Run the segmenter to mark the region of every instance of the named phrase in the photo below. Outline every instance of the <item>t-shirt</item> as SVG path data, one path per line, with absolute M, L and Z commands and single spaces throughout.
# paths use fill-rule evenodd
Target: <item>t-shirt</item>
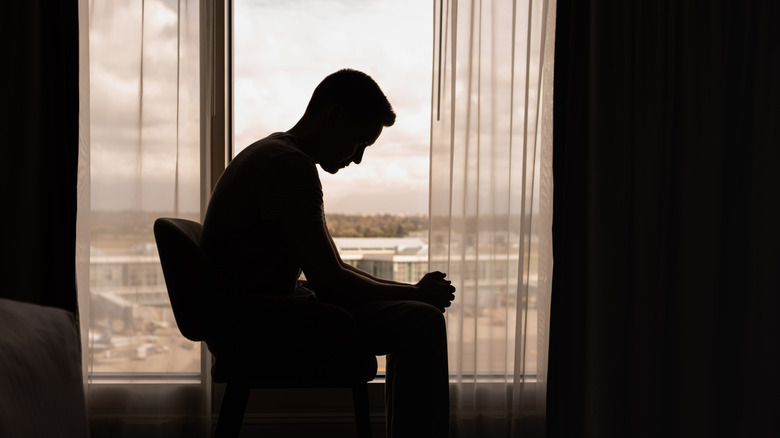
M 233 290 L 279 296 L 292 295 L 301 267 L 285 243 L 280 224 L 281 220 L 324 221 L 322 188 L 315 162 L 297 147 L 292 137 L 284 133 L 276 133 L 254 143 L 242 151 L 231 161 L 218 181 L 209 203 L 203 225 L 201 246 L 207 256 L 226 276 Z

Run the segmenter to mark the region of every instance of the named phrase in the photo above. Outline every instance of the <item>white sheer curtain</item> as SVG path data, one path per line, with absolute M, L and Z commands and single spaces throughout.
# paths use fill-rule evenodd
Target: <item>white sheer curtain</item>
M 200 135 L 199 26 L 200 6 L 198 0 L 91 0 L 80 2 L 82 47 L 90 55 L 82 63 L 81 81 L 82 95 L 82 147 L 80 160 L 78 270 L 82 333 L 87 334 L 85 357 L 87 392 L 93 436 L 197 436 L 208 429 L 207 386 L 201 374 L 201 346 L 180 336 L 171 311 L 155 245 L 152 228 L 155 217 L 174 216 L 200 220 Z
M 430 268 L 447 272 L 458 290 L 453 306 L 447 313 L 449 335 L 453 436 L 511 436 L 538 431 L 544 427 L 550 288 L 552 268 L 551 224 L 552 202 L 552 68 L 554 43 L 555 1 L 437 0 L 435 4 L 435 29 L 431 155 Z

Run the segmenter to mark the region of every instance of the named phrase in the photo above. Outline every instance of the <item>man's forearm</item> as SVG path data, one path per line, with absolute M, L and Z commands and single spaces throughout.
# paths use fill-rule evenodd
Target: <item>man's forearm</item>
M 390 285 L 404 285 L 407 283 L 401 283 L 390 280 L 382 279 L 374 276 L 354 266 L 348 264 L 342 260 L 340 256 L 338 256 L 338 260 L 340 264 L 343 268 L 347 270 L 355 273 L 363 277 L 378 283 Z M 338 254 L 338 248 L 333 239 L 328 232 L 328 238 L 330 242 L 332 248 L 335 254 Z
M 309 280 L 318 296 L 325 301 L 337 303 L 342 302 L 401 300 L 415 299 L 417 293 L 415 285 L 379 279 L 357 268 L 345 264 L 341 273 L 318 278 L 313 278 Z
M 342 266 L 347 269 L 357 274 L 374 281 L 379 283 L 393 285 L 402 285 L 408 283 L 400 283 L 395 281 L 379 278 L 372 275 L 367 272 L 356 267 L 348 264 L 342 261 Z
M 340 268 L 316 279 L 316 283 L 312 282 L 314 289 L 323 301 L 335 303 L 355 303 L 369 301 L 379 301 L 412 300 L 421 301 L 433 305 L 443 311 L 454 298 L 455 288 L 451 286 L 450 281 L 445 280 L 445 274 L 440 272 L 432 272 L 427 274 L 415 285 L 403 283 L 384 281 L 378 281 L 372 276 L 353 268 Z

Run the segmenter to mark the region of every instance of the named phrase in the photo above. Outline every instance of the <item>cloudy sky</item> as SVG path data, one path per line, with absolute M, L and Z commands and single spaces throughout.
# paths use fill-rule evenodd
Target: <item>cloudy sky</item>
M 399 115 L 394 126 L 385 130 L 378 142 L 367 151 L 362 164 L 344 169 L 334 176 L 321 172 L 327 212 L 370 213 L 427 213 L 432 39 L 432 7 L 430 1 L 412 0 L 235 0 L 235 144 L 237 151 L 272 132 L 289 129 L 299 119 L 315 86 L 327 75 L 345 66 L 369 73 L 383 89 Z M 91 156 L 92 208 L 168 210 L 177 198 L 183 211 L 197 204 L 197 188 L 198 156 L 197 3 L 184 1 L 179 14 L 176 1 L 146 0 L 142 14 L 139 2 L 131 0 L 92 1 L 90 29 Z
M 235 0 L 235 126 L 236 148 L 240 149 L 272 132 L 291 128 L 300 117 L 316 85 L 328 74 L 345 67 L 361 70 L 372 76 L 383 89 L 396 110 L 398 118 L 394 126 L 385 130 L 377 143 L 368 150 L 362 164 L 344 169 L 334 176 L 321 172 L 325 195 L 326 210 L 333 212 L 382 212 L 427 213 L 432 39 L 432 8 L 430 2 L 417 0 L 311 0 L 285 1 Z

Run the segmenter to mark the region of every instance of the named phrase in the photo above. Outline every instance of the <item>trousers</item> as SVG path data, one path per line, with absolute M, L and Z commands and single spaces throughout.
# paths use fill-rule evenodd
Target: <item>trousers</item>
M 447 438 L 449 428 L 449 381 L 446 324 L 442 312 L 435 307 L 418 301 L 379 301 L 355 304 L 342 305 L 354 318 L 357 325 L 359 340 L 374 355 L 387 355 L 385 399 L 387 438 L 411 437 Z

